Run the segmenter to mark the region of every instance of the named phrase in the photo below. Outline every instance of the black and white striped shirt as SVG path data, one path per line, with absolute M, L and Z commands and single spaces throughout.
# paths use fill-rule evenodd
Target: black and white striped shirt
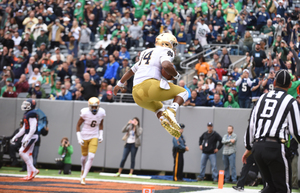
M 283 90 L 278 88 L 268 93 L 262 95 L 253 109 L 251 113 L 248 127 L 244 137 L 245 145 L 248 150 L 252 150 L 253 140 L 261 138 L 269 137 L 288 140 L 288 134 L 292 135 L 299 144 L 300 140 L 300 114 L 298 102 L 290 95 Z

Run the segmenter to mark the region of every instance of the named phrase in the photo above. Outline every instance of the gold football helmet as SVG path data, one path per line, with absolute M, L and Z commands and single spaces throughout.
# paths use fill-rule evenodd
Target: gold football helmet
M 98 111 L 100 106 L 100 102 L 98 98 L 94 97 L 91 97 L 88 101 L 88 106 L 90 110 L 94 115 L 97 114 Z
M 156 46 L 167 47 L 173 49 L 175 49 L 178 44 L 177 40 L 175 36 L 169 33 L 163 33 L 159 35 L 156 38 L 155 44 Z

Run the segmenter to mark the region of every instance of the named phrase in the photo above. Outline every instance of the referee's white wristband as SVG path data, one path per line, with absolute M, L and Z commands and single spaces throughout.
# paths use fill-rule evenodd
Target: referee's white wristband
M 181 75 L 177 72 L 177 75 L 173 77 L 175 78 L 173 79 L 180 79 Z
M 124 87 L 124 83 L 121 83 L 121 81 L 118 81 L 117 86 L 122 87 Z

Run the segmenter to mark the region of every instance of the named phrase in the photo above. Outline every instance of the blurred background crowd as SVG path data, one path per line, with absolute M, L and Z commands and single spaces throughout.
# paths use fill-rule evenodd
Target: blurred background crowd
M 290 73 L 293 83 L 288 93 L 298 99 L 300 81 L 298 81 L 300 70 L 297 70 L 299 60 L 300 30 L 299 25 L 300 1 L 284 0 L 166 0 L 159 1 L 149 0 L 104 0 L 100 1 L 94 0 L 87 1 L 83 0 L 1 0 L 0 7 L 0 78 L 1 97 L 42 98 L 54 100 L 87 100 L 91 97 L 99 97 L 102 102 L 134 102 L 131 95 L 133 78 L 126 82 L 126 89 L 114 97 L 112 91 L 113 87 L 126 71 L 139 60 L 139 55 L 141 51 L 155 46 L 155 37 L 161 33 L 171 33 L 176 36 L 179 44 L 176 50 L 176 56 L 173 62 L 177 70 L 183 75 L 183 79 L 176 83 L 190 91 L 190 97 L 184 106 L 209 106 L 239 108 L 249 108 L 253 105 L 260 95 L 274 89 L 273 83 L 275 74 L 279 69 L 287 69 Z M 240 60 L 235 63 L 233 57 L 239 55 Z

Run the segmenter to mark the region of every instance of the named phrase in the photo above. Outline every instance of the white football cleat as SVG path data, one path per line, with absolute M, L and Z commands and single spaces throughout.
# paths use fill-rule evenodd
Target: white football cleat
M 85 178 L 81 178 L 81 183 L 82 185 L 86 185 L 85 180 Z

